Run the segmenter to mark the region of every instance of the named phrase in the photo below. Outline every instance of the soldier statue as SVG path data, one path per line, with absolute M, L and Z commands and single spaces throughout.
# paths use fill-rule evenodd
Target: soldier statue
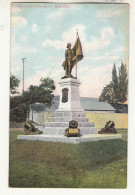
M 73 67 L 73 63 L 72 59 L 73 55 L 73 52 L 71 48 L 71 43 L 68 43 L 67 46 L 67 48 L 65 52 L 65 68 L 64 66 L 65 72 L 65 77 L 63 78 L 67 78 L 71 77 L 73 78 L 73 76 L 71 74 L 72 69 Z
M 83 59 L 83 56 L 81 43 L 79 37 L 80 36 L 78 36 L 74 46 L 71 50 L 71 43 L 69 43 L 67 44 L 67 48 L 65 52 L 65 60 L 62 65 L 65 71 L 65 76 L 61 78 L 63 79 L 68 78 L 77 78 L 77 74 L 76 73 L 76 77 L 73 77 L 71 73 L 73 68 L 76 64 L 77 67 L 77 62 L 78 62 Z

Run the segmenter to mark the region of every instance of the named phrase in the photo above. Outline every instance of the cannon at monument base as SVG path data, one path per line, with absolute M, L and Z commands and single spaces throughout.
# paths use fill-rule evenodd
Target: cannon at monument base
M 37 128 L 35 128 L 35 126 L 30 122 L 26 122 L 24 126 L 24 129 L 25 135 L 34 135 L 41 134 L 44 133 Z
M 98 130 L 98 134 L 116 134 L 117 132 L 115 128 L 115 126 L 114 122 L 109 120 L 108 122 L 107 120 L 105 127 L 103 128 L 99 131 Z
M 78 122 L 74 120 L 73 120 L 69 122 L 69 129 L 68 127 L 65 131 L 65 134 L 64 135 L 68 137 L 81 137 L 80 129 L 78 127 Z

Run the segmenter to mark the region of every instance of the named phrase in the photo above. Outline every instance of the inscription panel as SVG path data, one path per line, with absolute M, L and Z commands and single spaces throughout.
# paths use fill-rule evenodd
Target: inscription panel
M 69 89 L 68 88 L 64 88 L 63 90 L 62 88 L 62 102 L 64 103 L 68 102 L 68 93 Z

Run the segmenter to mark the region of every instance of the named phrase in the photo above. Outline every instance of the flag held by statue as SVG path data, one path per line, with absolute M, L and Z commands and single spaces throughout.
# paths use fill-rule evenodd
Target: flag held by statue
M 74 64 L 78 64 L 76 63 L 83 59 L 82 45 L 81 44 L 79 36 L 78 36 L 73 48 L 72 49 L 72 68 L 76 65 Z M 62 65 L 65 70 L 66 67 L 66 60 L 65 60 Z

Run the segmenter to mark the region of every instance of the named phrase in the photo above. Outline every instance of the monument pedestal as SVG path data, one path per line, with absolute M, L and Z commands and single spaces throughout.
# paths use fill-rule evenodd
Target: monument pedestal
M 83 111 L 84 113 L 84 109 L 82 109 L 80 104 L 80 100 L 79 85 L 81 84 L 78 79 L 68 78 L 66 79 L 61 79 L 60 83 L 59 81 L 60 87 L 60 94 L 59 107 L 57 111 L 78 111 L 82 112 Z
M 80 102 L 79 85 L 81 84 L 78 79 L 70 78 L 66 78 L 68 79 L 63 79 L 59 82 L 60 86 L 60 93 L 59 108 L 54 112 L 54 116 L 51 121 L 46 123 L 45 127 L 36 127 L 44 133 L 40 135 L 26 135 L 18 136 L 18 139 L 31 140 L 50 141 L 54 142 L 73 143 L 78 143 L 85 142 L 102 140 L 111 139 L 120 139 L 122 135 L 106 135 L 96 134 L 98 133 L 95 127 L 94 128 L 94 123 L 90 122 L 89 121 L 84 110 L 81 106 Z M 78 123 L 78 127 L 82 136 L 80 137 L 68 137 L 64 136 L 65 130 L 65 129 L 69 127 L 69 122 L 72 120 L 76 120 Z
M 44 133 L 47 134 L 59 134 L 64 135 L 65 131 L 65 129 L 69 127 L 69 122 L 72 120 L 76 120 L 78 123 L 78 127 L 80 130 L 82 135 L 87 134 L 97 134 L 97 131 L 95 127 L 94 128 L 94 123 L 91 123 L 89 122 L 85 112 L 83 108 L 81 107 L 80 100 L 79 85 L 81 84 L 78 79 L 71 78 L 67 78 L 65 79 L 61 79 L 60 83 L 59 81 L 60 87 L 60 94 L 59 107 L 55 112 L 51 122 L 46 123 L 46 125 Z

